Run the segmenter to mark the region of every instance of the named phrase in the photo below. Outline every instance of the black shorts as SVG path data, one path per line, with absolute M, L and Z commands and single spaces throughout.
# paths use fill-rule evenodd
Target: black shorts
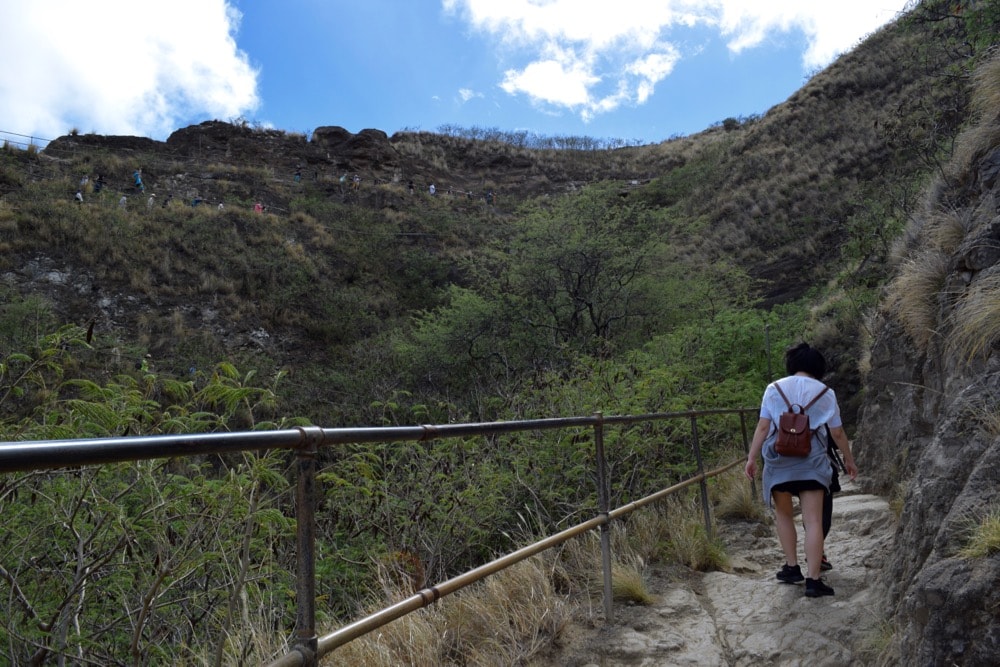
M 825 492 L 827 489 L 820 482 L 813 480 L 795 480 L 778 484 L 772 487 L 772 492 L 787 492 L 799 497 L 801 491 L 819 490 Z

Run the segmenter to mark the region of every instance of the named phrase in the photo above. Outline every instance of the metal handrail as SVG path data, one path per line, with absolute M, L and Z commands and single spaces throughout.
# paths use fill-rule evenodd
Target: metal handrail
M 392 427 L 324 428 L 315 426 L 269 431 L 148 436 L 0 443 L 0 472 L 54 470 L 62 468 L 164 458 L 283 449 L 296 451 L 296 546 L 297 550 L 296 627 L 292 651 L 272 662 L 271 667 L 311 666 L 335 648 L 509 566 L 595 528 L 601 528 L 606 620 L 612 620 L 609 522 L 690 485 L 700 481 L 706 528 L 711 532 L 705 480 L 736 465 L 738 461 L 708 473 L 704 472 L 698 440 L 697 418 L 705 415 L 739 414 L 744 451 L 749 446 L 745 415 L 756 412 L 756 407 L 613 416 L 602 415 L 510 421 Z M 415 441 L 590 426 L 594 429 L 598 490 L 598 516 L 435 586 L 423 590 L 405 600 L 320 638 L 315 633 L 315 551 L 316 461 L 319 449 L 329 445 Z M 613 510 L 608 507 L 608 484 L 603 446 L 604 425 L 623 425 L 688 417 L 691 421 L 692 443 L 699 472 L 695 477 Z
M 740 459 L 717 469 L 703 473 L 653 494 L 571 527 L 439 584 L 422 590 L 402 601 L 319 638 L 319 655 L 324 655 L 336 648 L 345 644 L 411 612 L 426 606 L 473 583 L 544 551 L 559 545 L 590 530 L 609 524 L 614 519 L 620 518 L 650 503 L 654 502 L 694 484 L 723 473 L 744 461 Z M 301 664 L 282 660 L 271 663 L 271 667 Z

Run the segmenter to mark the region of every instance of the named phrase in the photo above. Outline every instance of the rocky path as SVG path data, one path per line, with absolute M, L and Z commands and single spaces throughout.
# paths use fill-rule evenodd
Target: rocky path
M 825 548 L 834 568 L 823 577 L 836 591 L 835 597 L 805 598 L 803 585 L 780 584 L 773 576 L 783 561 L 773 526 L 754 523 L 723 523 L 719 529 L 731 560 L 730 571 L 679 575 L 667 570 L 650 572 L 650 587 L 656 598 L 652 605 L 643 607 L 615 605 L 615 624 L 597 629 L 573 628 L 565 649 L 549 663 L 566 667 L 648 667 L 670 665 L 722 665 L 730 667 L 865 664 L 866 658 L 861 649 L 879 631 L 873 591 L 869 588 L 880 567 L 891 538 L 893 520 L 885 499 L 857 493 L 849 484 L 835 497 L 833 526 Z

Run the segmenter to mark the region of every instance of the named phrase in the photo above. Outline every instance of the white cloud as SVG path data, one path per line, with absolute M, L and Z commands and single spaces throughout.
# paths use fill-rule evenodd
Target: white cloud
M 522 69 L 511 69 L 506 71 L 504 80 L 499 86 L 510 94 L 524 93 L 534 100 L 547 102 L 570 108 L 590 104 L 592 96 L 591 89 L 599 80 L 586 58 L 570 50 L 558 48 L 554 45 L 550 45 L 546 53 L 542 54 L 543 59 L 535 60 Z
M 2 12 L 5 29 L 0 45 L 0 108 L 0 129 L 51 138 L 64 134 L 72 128 L 104 134 L 134 134 L 162 138 L 193 117 L 203 116 L 226 119 L 249 113 L 258 107 L 257 74 L 233 39 L 241 14 L 224 0 L 173 0 L 168 3 L 109 0 L 90 7 L 68 0 L 48 0 L 44 2 L 5 2 Z
M 851 49 L 863 38 L 895 18 L 910 3 L 905 0 L 886 0 L 876 3 L 865 0 L 842 0 L 836 3 L 824 2 L 803 3 L 799 0 L 756 0 L 752 5 L 734 0 L 717 2 L 721 10 L 717 23 L 731 51 L 737 54 L 746 49 L 758 46 L 773 32 L 801 31 L 807 37 L 808 47 L 803 56 L 803 67 L 807 70 L 825 66 L 839 55 Z
M 836 3 L 795 0 L 662 0 L 505 0 L 441 0 L 445 11 L 461 16 L 475 29 L 494 36 L 504 49 L 504 57 L 519 63 L 505 71 L 500 87 L 511 95 L 523 94 L 540 106 L 572 109 L 585 120 L 627 104 L 643 104 L 654 94 L 656 85 L 667 77 L 685 55 L 675 41 L 685 37 L 687 29 L 695 27 L 715 29 L 734 55 L 758 46 L 775 33 L 798 31 L 806 37 L 808 48 L 801 58 L 806 71 L 827 65 L 838 55 L 854 47 L 859 40 L 892 19 L 908 4 L 908 0 L 883 0 L 873 9 L 870 0 L 842 0 Z
M 483 98 L 485 94 L 466 88 L 461 88 L 458 92 L 459 96 L 463 103 L 467 102 L 475 98 Z

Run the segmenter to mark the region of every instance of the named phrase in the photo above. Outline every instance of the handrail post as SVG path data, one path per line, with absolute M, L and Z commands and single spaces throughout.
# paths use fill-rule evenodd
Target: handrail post
M 606 623 L 611 624 L 613 620 L 613 593 L 610 539 L 609 498 L 606 458 L 604 449 L 603 430 L 604 421 L 602 412 L 596 412 L 594 416 L 596 420 L 594 426 L 595 453 L 597 465 L 597 477 L 598 507 L 600 515 L 606 520 L 601 525 L 600 535 L 601 543 L 604 593 L 604 610 Z
M 303 434 L 303 441 L 296 454 L 297 467 L 296 519 L 297 570 L 296 593 L 296 624 L 294 647 L 302 656 L 302 667 L 315 667 L 318 663 L 318 640 L 316 631 L 315 540 L 315 484 L 318 447 L 324 438 L 320 427 L 307 427 L 299 429 Z
M 742 410 L 739 412 L 741 431 L 745 453 L 749 456 L 750 448 L 750 441 L 748 435 L 746 420 L 746 412 Z M 755 479 L 751 477 L 750 481 L 751 489 L 753 498 L 757 498 L 757 491 Z
M 697 424 L 697 416 L 691 415 L 690 419 L 691 423 L 693 450 L 696 458 L 698 473 L 701 477 L 699 485 L 701 490 L 701 495 L 702 507 L 706 530 L 706 534 L 709 538 L 713 538 L 713 534 L 708 496 L 707 484 L 704 474 L 704 467 L 699 444 Z

